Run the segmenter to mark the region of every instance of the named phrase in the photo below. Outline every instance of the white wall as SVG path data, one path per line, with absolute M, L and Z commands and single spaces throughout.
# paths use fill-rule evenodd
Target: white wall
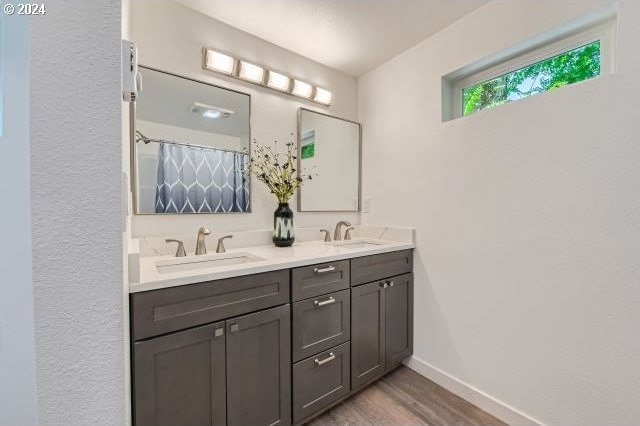
M 640 423 L 640 367 L 640 308 L 640 110 L 636 99 L 640 89 L 640 2 L 620 0 L 616 74 L 527 99 L 443 124 L 441 120 L 441 76 L 587 13 L 607 1 L 529 1 L 495 0 L 359 79 L 359 113 L 364 129 L 364 196 L 372 198 L 372 213 L 363 215 L 363 222 L 417 227 L 415 306 L 415 354 L 427 372 L 435 368 L 544 423 L 563 425 L 630 425 Z
M 29 180 L 29 54 L 28 21 L 26 17 L 2 16 L 0 53 L 2 66 L 2 84 L 4 120 L 3 133 L 0 139 L 0 193 L 3 199 L 0 215 L 0 233 L 4 240 L 0 246 L 1 295 L 0 300 L 0 425 L 29 425 L 37 423 L 38 413 L 37 407 L 35 349 L 33 310 L 33 291 L 31 271 L 31 226 Z
M 224 24 L 201 14 L 166 0 L 150 2 L 141 0 L 131 0 L 131 38 L 139 48 L 139 63 L 243 92 L 252 95 L 252 134 L 261 144 L 270 144 L 276 139 L 282 142 L 290 141 L 291 133 L 296 133 L 297 111 L 301 106 L 354 120 L 357 115 L 357 84 L 355 79 Z M 218 75 L 202 69 L 201 49 L 206 46 L 233 53 L 239 57 L 276 69 L 281 70 L 329 89 L 334 93 L 334 104 L 328 109 L 262 88 Z M 254 179 L 252 187 L 252 213 L 223 215 L 133 216 L 133 236 L 195 235 L 199 226 L 206 225 L 215 232 L 269 229 L 273 226 L 273 212 L 277 206 L 277 201 Z M 359 224 L 359 213 L 295 213 L 295 226 L 329 226 L 343 218 Z M 294 198 L 291 207 L 297 206 Z
M 121 3 L 117 0 L 94 2 L 72 0 L 65 2 L 49 2 L 46 17 L 30 17 L 30 100 L 32 249 L 39 422 L 43 425 L 125 424 L 127 420 L 125 373 L 125 317 L 123 288 L 122 199 L 122 112 L 120 74 Z

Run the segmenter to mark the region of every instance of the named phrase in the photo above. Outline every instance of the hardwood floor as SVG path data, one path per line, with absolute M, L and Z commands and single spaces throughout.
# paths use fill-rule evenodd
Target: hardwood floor
M 464 426 L 506 425 L 504 423 L 473 405 L 406 367 L 402 366 L 385 377 L 344 401 L 310 422 L 308 426 L 350 426 L 373 425 L 387 426 L 396 425 Z

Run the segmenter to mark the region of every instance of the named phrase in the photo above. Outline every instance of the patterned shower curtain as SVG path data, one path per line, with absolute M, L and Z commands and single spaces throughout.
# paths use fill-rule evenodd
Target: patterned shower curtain
M 186 146 L 167 143 L 161 143 L 159 149 L 159 158 L 157 178 L 155 213 L 207 213 L 230 212 L 249 212 L 249 181 L 243 172 L 247 166 L 248 154 L 230 152 L 217 149 Z

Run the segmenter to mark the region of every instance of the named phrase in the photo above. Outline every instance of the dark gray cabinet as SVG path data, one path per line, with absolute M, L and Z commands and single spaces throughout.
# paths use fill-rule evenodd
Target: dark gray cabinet
M 385 321 L 384 284 L 379 281 L 352 288 L 352 297 L 351 308 L 352 312 L 351 363 L 351 383 L 354 390 L 381 376 L 385 370 Z
M 286 425 L 303 423 L 385 374 L 411 355 L 413 347 L 413 294 L 412 249 L 295 268 L 131 294 L 132 376 L 133 413 L 135 426 L 221 426 Z
M 350 289 L 324 295 L 294 303 L 292 307 L 292 332 L 293 360 L 297 361 L 350 340 Z
M 225 324 L 221 322 L 140 342 L 134 343 L 134 412 L 135 424 L 139 426 L 210 425 L 226 425 Z
M 179 425 L 183 426 L 228 425 L 289 425 L 291 420 L 290 313 L 289 304 L 220 322 L 173 333 L 137 342 L 133 344 L 134 367 L 134 421 L 136 426 Z
M 384 292 L 385 306 L 385 347 L 386 369 L 387 371 L 401 363 L 406 358 L 411 355 L 413 348 L 413 274 L 406 274 L 404 275 L 392 278 L 387 281 L 387 286 Z
M 349 288 L 350 284 L 350 262 L 346 260 L 296 268 L 292 270 L 292 300 L 296 301 L 321 295 Z
M 348 394 L 350 390 L 350 347 L 348 342 L 294 364 L 293 369 L 293 420 L 298 423 L 324 409 Z
M 136 293 L 131 295 L 131 319 L 134 341 L 213 322 L 282 304 L 289 303 L 289 270 L 284 270 L 252 275 Z
M 400 251 L 368 256 L 352 259 L 351 264 L 351 285 L 353 286 L 395 276 L 412 272 L 413 266 L 413 250 L 404 250 Z
M 356 389 L 374 380 L 397 365 L 412 353 L 413 347 L 413 274 L 406 274 L 352 288 L 352 388 Z
M 291 421 L 291 381 L 290 358 L 290 328 L 289 305 L 279 307 L 233 319 L 227 321 L 226 361 L 227 365 L 227 424 L 231 426 L 262 425 L 288 425 Z

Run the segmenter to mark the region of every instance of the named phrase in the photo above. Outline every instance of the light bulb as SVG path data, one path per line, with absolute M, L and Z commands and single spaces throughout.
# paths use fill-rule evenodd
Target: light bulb
M 205 67 L 212 70 L 223 73 L 228 74 L 232 74 L 233 72 L 235 60 L 233 57 L 208 49 L 206 51 L 206 56 Z
M 294 80 L 294 84 L 292 92 L 294 95 L 305 98 L 310 98 L 312 94 L 313 90 L 313 86 L 305 82 L 298 80 Z

